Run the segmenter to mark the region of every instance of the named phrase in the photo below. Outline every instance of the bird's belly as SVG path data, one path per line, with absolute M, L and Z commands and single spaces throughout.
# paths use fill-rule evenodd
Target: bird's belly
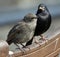
M 47 31 L 50 26 L 49 25 L 45 23 L 45 24 L 40 25 L 42 24 L 37 25 L 35 32 L 35 36 L 36 34 L 37 36 L 41 34 L 42 34 Z
M 33 32 L 29 32 L 29 33 L 24 34 L 23 35 L 21 34 L 16 37 L 16 43 L 25 43 L 25 42 L 28 42 L 33 36 L 34 33 Z M 23 36 L 24 35 L 24 36 Z

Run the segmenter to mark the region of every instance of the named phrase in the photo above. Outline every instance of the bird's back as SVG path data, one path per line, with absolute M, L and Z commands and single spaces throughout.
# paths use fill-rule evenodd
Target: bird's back
M 22 43 L 27 42 L 33 37 L 35 28 L 36 26 L 37 18 L 35 14 L 30 13 L 28 14 L 24 17 L 22 21 L 21 21 L 11 29 L 9 33 L 6 41 L 7 41 L 9 45 L 12 43 Z
M 9 33 L 6 41 L 9 43 L 9 42 L 13 43 L 11 42 L 18 42 L 19 38 L 20 40 L 22 42 L 21 40 L 24 38 L 26 38 L 27 34 L 29 34 L 27 31 L 31 30 L 29 28 L 25 28 L 28 26 L 23 22 L 20 22 L 20 23 L 16 25 L 11 29 Z
M 23 43 L 28 41 L 32 38 L 34 33 L 34 29 L 36 27 L 33 27 L 33 30 L 31 26 L 31 25 L 24 22 L 19 22 L 19 24 L 15 25 L 10 31 L 9 33 L 6 41 L 9 43 L 7 44 L 10 44 L 14 42 L 15 43 Z M 29 27 L 29 25 L 30 25 L 30 26 Z

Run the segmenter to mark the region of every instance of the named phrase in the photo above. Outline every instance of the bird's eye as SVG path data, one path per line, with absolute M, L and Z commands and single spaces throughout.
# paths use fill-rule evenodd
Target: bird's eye
M 34 19 L 34 17 L 30 18 L 33 19 Z

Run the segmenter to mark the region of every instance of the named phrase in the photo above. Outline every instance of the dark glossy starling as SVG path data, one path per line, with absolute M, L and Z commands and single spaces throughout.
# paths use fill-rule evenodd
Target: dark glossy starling
M 30 13 L 28 14 L 24 17 L 22 21 L 21 21 L 11 29 L 8 35 L 7 40 L 6 40 L 9 45 L 13 43 L 19 47 L 17 44 L 20 44 L 24 47 L 23 43 L 27 42 L 33 37 L 36 25 L 37 20 L 37 16 L 34 14 Z
M 37 13 L 36 14 L 38 18 L 37 20 L 37 24 L 33 38 L 35 36 L 39 36 L 40 34 L 41 38 L 41 39 L 45 40 L 42 35 L 42 34 L 48 30 L 51 24 L 51 16 L 47 7 L 45 6 L 47 5 L 42 4 L 41 3 L 38 7 Z M 32 44 L 33 37 L 31 40 L 27 42 L 26 46 Z

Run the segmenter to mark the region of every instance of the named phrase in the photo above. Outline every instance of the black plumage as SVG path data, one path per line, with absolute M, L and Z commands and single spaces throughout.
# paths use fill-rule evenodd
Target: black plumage
M 38 7 L 38 10 L 36 14 L 38 16 L 37 25 L 36 27 L 34 36 L 38 36 L 38 35 L 42 34 L 48 30 L 51 24 L 51 16 L 47 8 L 44 4 L 40 4 Z M 41 6 L 42 9 L 40 9 Z M 42 10 L 43 9 L 45 10 Z
M 39 36 L 39 34 L 42 38 L 44 36 L 40 35 L 42 34 L 48 30 L 51 24 L 51 16 L 49 11 L 47 7 L 45 6 L 47 5 L 42 4 L 41 3 L 38 7 L 37 13 L 36 14 L 38 18 L 36 27 L 35 32 L 33 37 L 35 36 Z M 31 40 L 27 42 L 26 47 L 28 45 L 32 44 L 33 38 L 32 39 Z M 30 43 L 30 44 L 29 44 L 29 43 Z

